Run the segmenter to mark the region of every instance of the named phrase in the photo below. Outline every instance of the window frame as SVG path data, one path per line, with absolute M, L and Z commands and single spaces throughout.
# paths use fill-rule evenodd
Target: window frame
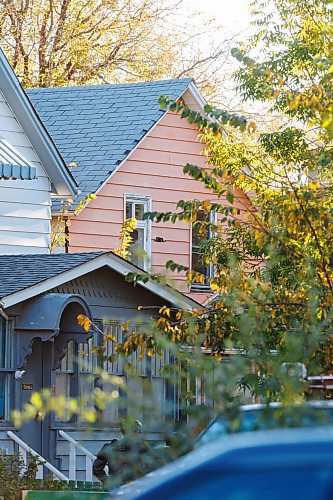
M 192 283 L 190 286 L 190 291 L 197 292 L 210 290 L 210 286 L 209 283 Z M 193 270 L 193 221 L 190 224 L 190 270 Z M 210 209 L 209 214 L 209 223 L 217 225 L 217 212 Z M 211 262 L 208 268 L 210 270 L 206 276 L 207 281 L 214 276 L 215 272 L 214 268 L 214 264 Z M 209 240 L 213 237 L 215 233 L 209 227 Z
M 151 221 L 147 219 L 145 220 L 137 220 L 137 229 L 144 229 L 144 251 L 146 255 L 143 261 L 143 268 L 146 272 L 148 270 L 148 266 L 151 259 Z M 123 206 L 124 214 L 124 223 L 126 219 L 126 207 L 128 202 L 137 203 L 144 203 L 144 212 L 148 212 L 152 211 L 152 199 L 151 195 L 134 194 L 130 193 L 124 193 L 124 208 Z

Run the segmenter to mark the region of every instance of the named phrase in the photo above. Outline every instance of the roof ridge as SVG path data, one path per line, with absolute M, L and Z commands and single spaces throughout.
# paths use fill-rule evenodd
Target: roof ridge
M 195 80 L 192 78 L 189 77 L 185 78 L 181 78 L 146 81 L 134 82 L 110 83 L 103 84 L 83 85 L 68 86 L 56 87 L 50 87 L 28 88 L 25 90 L 29 93 L 39 92 L 56 91 L 70 91 L 75 90 L 79 91 L 92 90 L 101 90 L 106 89 L 111 87 L 115 88 L 119 87 L 140 86 L 152 85 L 161 84 L 172 84 L 190 82 Z
M 89 256 L 107 254 L 111 252 L 111 250 L 107 250 L 109 251 L 93 251 L 89 252 L 89 251 L 85 252 L 51 253 L 46 253 L 40 254 L 36 253 L 8 254 L 0 254 L 0 259 L 5 258 L 11 257 L 12 258 L 25 258 L 25 257 L 29 258 L 33 257 L 38 258 L 42 258 L 46 257 L 48 258 L 52 257 L 77 256 Z

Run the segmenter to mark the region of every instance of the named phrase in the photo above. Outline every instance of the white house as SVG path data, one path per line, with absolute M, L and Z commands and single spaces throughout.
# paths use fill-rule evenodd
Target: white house
M 4 54 L 0 48 L 0 254 L 35 253 L 49 253 L 50 240 L 51 196 L 73 196 L 76 192 L 77 187 L 73 178 L 46 129 L 35 111 Z

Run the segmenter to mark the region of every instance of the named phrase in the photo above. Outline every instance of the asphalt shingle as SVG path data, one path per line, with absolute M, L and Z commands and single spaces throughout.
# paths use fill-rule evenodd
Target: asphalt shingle
M 56 276 L 75 267 L 91 260 L 106 252 L 85 252 L 87 253 L 49 254 L 13 255 L 0 255 L 0 298 L 4 297 L 44 281 L 49 278 Z
M 152 82 L 90 86 L 32 89 L 26 91 L 28 95 L 49 132 L 67 163 L 75 162 L 80 167 L 80 171 L 73 168 L 72 172 L 82 193 L 81 198 L 87 194 L 96 192 L 100 186 L 150 129 L 161 117 L 163 113 L 158 104 L 158 98 L 162 95 L 166 95 L 173 99 L 179 98 L 185 91 L 192 80 L 190 78 Z M 91 161 L 87 159 L 94 159 L 93 170 L 91 166 Z

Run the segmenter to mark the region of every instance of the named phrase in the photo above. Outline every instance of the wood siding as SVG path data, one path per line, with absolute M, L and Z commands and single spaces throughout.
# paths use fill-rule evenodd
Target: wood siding
M 25 133 L 0 91 L 0 135 L 14 146 L 20 154 L 37 167 L 37 179 L 24 181 L 20 180 L 0 180 L 0 254 L 24 253 L 45 253 L 49 252 L 51 208 L 50 182 L 40 161 Z
M 152 211 L 175 211 L 177 202 L 181 199 L 188 200 L 200 200 L 211 199 L 210 192 L 204 188 L 203 184 L 183 174 L 183 166 L 188 162 L 202 167 L 207 166 L 207 159 L 203 153 L 203 145 L 200 141 L 195 127 L 175 114 L 167 113 L 151 131 L 114 174 L 108 180 L 97 194 L 97 198 L 91 202 L 77 217 L 73 218 L 70 230 L 70 252 L 75 252 L 113 249 L 119 246 L 119 234 L 124 217 L 124 194 L 151 195 Z M 178 222 L 174 225 L 170 222 L 161 224 L 151 223 L 151 264 L 153 271 L 165 273 L 165 264 L 167 260 L 172 259 L 183 265 L 190 266 L 191 252 L 191 231 L 190 224 Z M 188 292 L 183 274 L 172 273 L 173 284 L 181 291 Z M 241 193 L 237 193 L 239 200 L 234 203 L 241 210 L 243 203 L 248 204 L 247 198 Z M 207 293 L 201 294 L 190 294 L 197 300 L 202 301 L 207 298 Z M 154 241 L 157 236 L 166 241 L 162 243 Z M 227 202 L 221 198 L 220 202 Z

